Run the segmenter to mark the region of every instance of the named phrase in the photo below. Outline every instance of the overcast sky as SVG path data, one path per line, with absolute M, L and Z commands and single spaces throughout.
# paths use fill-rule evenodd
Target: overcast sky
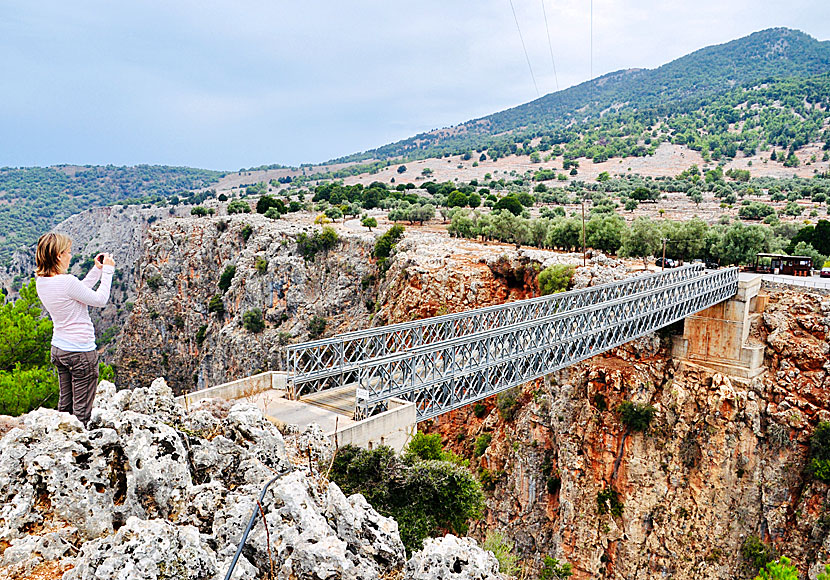
M 431 129 L 467 121 L 535 99 L 537 95 L 509 0 L 400 2 L 395 0 L 221 1 L 3 0 L 0 4 L 0 166 L 74 164 L 167 164 L 231 170 L 264 164 L 318 162 L 383 145 Z M 593 0 L 593 76 L 625 68 L 654 67 L 708 45 L 726 42 L 765 28 L 783 26 L 802 30 L 820 40 L 830 39 L 830 1 L 706 0 L 668 2 L 664 0 Z M 543 0 L 551 38 L 548 44 L 542 0 L 512 0 L 540 95 L 556 91 L 551 51 L 561 89 L 590 78 L 590 0 Z

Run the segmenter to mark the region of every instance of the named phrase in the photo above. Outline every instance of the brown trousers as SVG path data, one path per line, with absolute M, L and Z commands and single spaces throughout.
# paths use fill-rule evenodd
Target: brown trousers
M 97 386 L 99 372 L 97 351 L 81 352 L 67 352 L 52 345 L 51 352 L 51 362 L 57 367 L 60 388 L 58 410 L 73 414 L 86 426 L 90 418 Z

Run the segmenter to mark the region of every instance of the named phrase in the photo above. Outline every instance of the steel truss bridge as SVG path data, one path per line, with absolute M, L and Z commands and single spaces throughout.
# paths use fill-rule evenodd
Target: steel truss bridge
M 350 387 L 356 390 L 355 419 L 361 419 L 386 409 L 387 400 L 394 397 L 415 402 L 419 421 L 426 420 L 584 360 L 659 329 L 736 295 L 739 274 L 736 267 L 707 273 L 699 263 L 598 286 L 425 319 L 342 334 L 329 338 L 288 347 L 291 390 L 294 398 L 324 390 Z

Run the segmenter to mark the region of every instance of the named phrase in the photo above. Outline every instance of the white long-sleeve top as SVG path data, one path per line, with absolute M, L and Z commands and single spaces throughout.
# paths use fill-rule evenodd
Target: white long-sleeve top
M 89 316 L 88 306 L 104 307 L 109 299 L 112 278 L 115 268 L 111 265 L 105 265 L 101 268 L 94 266 L 82 281 L 70 274 L 65 274 L 36 278 L 36 287 L 39 298 L 49 313 L 53 323 L 53 332 L 52 345 L 69 352 L 88 352 L 96 349 L 94 327 Z M 101 283 L 97 290 L 91 290 L 100 279 Z

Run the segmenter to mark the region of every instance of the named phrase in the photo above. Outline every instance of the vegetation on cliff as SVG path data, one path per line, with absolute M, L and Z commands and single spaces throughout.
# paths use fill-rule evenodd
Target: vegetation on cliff
M 416 436 L 405 457 L 398 457 L 390 448 L 382 446 L 367 450 L 349 446 L 339 449 L 332 466 L 331 477 L 347 495 L 360 492 L 380 514 L 393 517 L 399 523 L 401 538 L 409 554 L 420 549 L 424 539 L 446 532 L 463 535 L 467 532 L 469 519 L 479 517 L 485 504 L 480 484 L 466 469 L 450 461 L 435 457 L 435 446 Z

